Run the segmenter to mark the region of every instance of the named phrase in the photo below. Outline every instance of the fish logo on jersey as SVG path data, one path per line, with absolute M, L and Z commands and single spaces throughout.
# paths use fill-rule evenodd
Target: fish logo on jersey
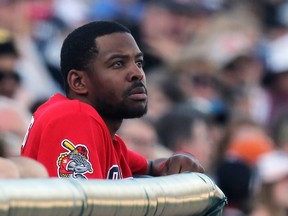
M 87 147 L 83 145 L 79 144 L 75 146 L 74 144 L 67 139 L 64 139 L 61 144 L 64 148 L 68 150 L 68 152 L 63 153 L 62 152 L 58 158 L 57 162 L 58 170 L 58 176 L 64 178 L 69 178 L 86 179 L 88 178 L 84 175 L 87 173 L 93 173 L 93 169 L 88 156 L 89 153 Z

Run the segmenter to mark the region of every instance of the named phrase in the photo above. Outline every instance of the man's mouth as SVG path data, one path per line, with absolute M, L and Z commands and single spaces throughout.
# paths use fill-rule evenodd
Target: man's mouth
M 147 96 L 146 89 L 143 87 L 137 87 L 133 89 L 129 92 L 128 97 L 133 100 L 139 100 L 144 101 L 142 100 L 147 100 Z

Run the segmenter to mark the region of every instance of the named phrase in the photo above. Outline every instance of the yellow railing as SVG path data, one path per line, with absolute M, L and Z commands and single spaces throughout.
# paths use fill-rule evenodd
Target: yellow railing
M 0 180 L 0 216 L 92 216 L 96 215 L 103 216 L 109 215 L 130 216 L 153 216 L 158 215 L 169 216 L 184 215 L 211 216 L 218 216 L 222 215 L 222 210 L 226 202 L 226 197 L 213 181 L 208 176 L 198 173 L 184 173 L 164 177 L 138 178 L 119 180 L 78 180 L 53 178 L 47 179 Z

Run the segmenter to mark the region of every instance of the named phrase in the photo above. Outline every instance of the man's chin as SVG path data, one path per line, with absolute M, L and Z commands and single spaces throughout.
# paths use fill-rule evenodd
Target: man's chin
M 142 112 L 139 112 L 127 113 L 127 115 L 124 115 L 123 119 L 126 119 L 139 118 L 143 116 L 147 113 L 147 110 L 146 110 Z
M 122 119 L 126 119 L 139 118 L 143 116 L 147 113 L 147 106 L 138 107 L 134 107 L 134 108 L 126 106 L 123 106 L 114 111 L 110 110 L 101 110 L 103 111 L 99 113 L 102 117 L 112 119 L 117 119 L 121 120 Z
M 128 116 L 127 116 L 122 119 L 129 119 L 140 118 L 144 116 L 146 114 L 144 114 L 140 115 Z

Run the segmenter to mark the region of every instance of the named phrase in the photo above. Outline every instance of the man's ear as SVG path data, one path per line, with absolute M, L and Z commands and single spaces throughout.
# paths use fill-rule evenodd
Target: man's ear
M 87 75 L 85 71 L 73 69 L 68 72 L 67 81 L 68 84 L 71 91 L 76 93 L 79 94 L 84 95 L 82 94 L 87 94 L 88 90 L 87 89 Z

